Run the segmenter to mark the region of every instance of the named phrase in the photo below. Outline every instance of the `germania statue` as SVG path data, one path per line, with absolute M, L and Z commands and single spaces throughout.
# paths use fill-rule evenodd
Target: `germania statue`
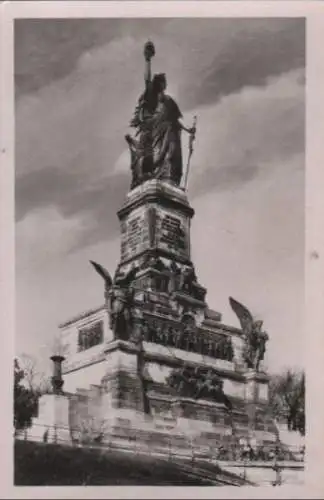
M 165 92 L 167 85 L 166 75 L 162 73 L 156 74 L 151 78 L 151 60 L 155 53 L 155 49 L 153 43 L 149 41 L 144 45 L 145 71 L 145 89 L 138 101 L 130 126 L 135 129 L 135 138 L 128 134 L 125 137 L 130 149 L 132 177 L 131 189 L 151 178 L 165 180 L 179 186 L 183 175 L 183 166 L 181 144 L 181 132 L 185 131 L 190 134 L 189 159 L 192 152 L 192 144 L 196 130 L 195 125 L 189 129 L 181 123 L 182 114 L 176 102 Z

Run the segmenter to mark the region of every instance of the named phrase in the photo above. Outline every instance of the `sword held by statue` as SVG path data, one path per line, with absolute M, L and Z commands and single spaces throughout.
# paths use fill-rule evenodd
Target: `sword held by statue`
M 193 152 L 193 145 L 195 138 L 196 134 L 197 116 L 194 116 L 193 121 L 193 125 L 192 127 L 193 131 L 190 135 L 189 140 L 189 151 L 187 163 L 185 172 L 184 173 L 184 181 L 182 189 L 185 191 L 187 190 L 188 178 L 190 166 L 190 163 Z

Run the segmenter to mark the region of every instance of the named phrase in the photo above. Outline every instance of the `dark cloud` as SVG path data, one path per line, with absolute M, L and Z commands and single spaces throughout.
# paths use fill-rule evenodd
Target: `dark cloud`
M 292 69 L 305 66 L 305 19 L 299 19 L 170 19 L 156 18 L 147 19 L 31 19 L 15 21 L 15 79 L 17 96 L 34 91 L 72 72 L 80 56 L 95 47 L 105 45 L 116 39 L 131 36 L 139 38 L 150 37 L 159 41 L 169 39 L 175 47 L 184 45 L 189 36 L 188 57 L 179 63 L 184 75 L 188 74 L 180 86 L 185 109 L 214 101 L 220 97 L 237 91 L 247 85 L 263 85 L 269 76 L 275 76 Z M 190 76 L 197 80 L 193 86 Z M 207 52 L 201 48 L 209 44 Z
M 57 167 L 51 167 L 38 171 L 34 171 L 28 174 L 17 177 L 15 188 L 16 210 L 16 220 L 19 221 L 31 210 L 49 205 L 65 206 L 67 201 L 69 203 L 71 192 L 75 195 L 76 187 L 80 182 L 78 178 L 71 173 L 65 172 L 61 169 Z
M 15 88 L 17 98 L 23 94 L 33 92 L 46 85 L 65 76 L 74 70 L 79 57 L 85 52 L 97 46 L 104 45 L 121 36 L 151 33 L 152 28 L 156 33 L 163 24 L 163 20 L 157 19 L 138 20 L 126 19 L 20 19 L 15 21 Z
M 31 211 L 44 208 L 53 205 L 65 219 L 78 215 L 82 220 L 83 216 L 90 220 L 89 229 L 87 224 L 82 232 L 80 238 L 76 243 L 73 250 L 104 240 L 108 240 L 115 237 L 119 231 L 119 223 L 116 213 L 120 207 L 123 199 L 129 188 L 130 176 L 122 173 L 109 177 L 99 179 L 91 183 L 90 175 L 81 177 L 56 167 L 50 167 L 39 172 L 33 172 L 20 177 L 16 183 L 16 217 L 18 221 Z
M 81 193 L 77 200 L 72 206 L 74 214 L 85 212 L 91 219 L 91 225 L 84 229 L 75 244 L 70 250 L 72 252 L 78 249 L 93 245 L 102 241 L 110 240 L 119 235 L 120 229 L 117 212 L 121 207 L 122 202 L 129 188 L 130 178 L 128 174 L 120 174 L 102 181 L 98 186 Z
M 249 19 L 250 30 L 241 29 L 241 36 L 233 35 L 227 43 L 215 48 L 215 58 L 202 72 L 200 76 L 199 85 L 193 86 L 184 81 L 182 90 L 187 108 L 194 106 L 212 103 L 227 95 L 235 93 L 248 86 L 258 87 L 266 85 L 270 77 L 275 77 L 292 70 L 305 67 L 305 19 L 273 19 L 260 21 L 256 19 L 255 24 Z M 241 20 L 243 29 L 247 20 Z M 230 24 L 227 29 L 231 29 Z
M 259 169 L 257 165 L 243 164 L 238 165 L 224 165 L 216 169 L 212 166 L 208 167 L 199 175 L 195 179 L 194 185 L 190 190 L 190 196 L 193 198 L 212 191 L 216 193 L 221 191 L 230 190 L 240 187 L 244 184 L 253 180 L 258 175 Z
M 52 81 L 63 77 L 73 70 L 78 57 L 85 51 L 100 43 L 106 43 L 115 36 L 116 26 L 111 20 L 107 21 L 107 30 L 98 32 L 96 20 L 74 20 L 58 19 L 54 20 L 32 19 L 26 20 L 20 19 L 15 21 L 15 82 L 17 95 L 34 91 Z

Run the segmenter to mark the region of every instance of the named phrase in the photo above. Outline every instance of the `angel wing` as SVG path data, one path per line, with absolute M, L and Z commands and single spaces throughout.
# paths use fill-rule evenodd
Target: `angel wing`
M 258 332 L 262 332 L 261 331 L 263 325 L 263 321 L 261 320 L 257 320 L 259 321 L 255 321 L 253 325 L 255 330 Z
M 250 331 L 254 323 L 253 317 L 248 309 L 240 303 L 235 300 L 231 297 L 229 297 L 229 301 L 232 308 L 239 320 L 243 331 Z
M 113 282 L 110 274 L 104 267 L 97 263 L 91 260 L 90 261 L 90 262 L 99 275 L 104 279 L 105 283 L 105 285 L 109 288 L 111 287 Z

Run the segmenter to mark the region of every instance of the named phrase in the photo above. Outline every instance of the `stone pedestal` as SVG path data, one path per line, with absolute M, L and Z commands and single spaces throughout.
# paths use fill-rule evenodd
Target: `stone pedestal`
M 245 390 L 245 399 L 247 402 L 251 402 L 256 403 L 258 399 L 258 383 L 257 376 L 258 376 L 257 372 L 251 370 L 245 374 L 245 379 L 246 383 Z
M 141 371 L 141 351 L 139 347 L 129 342 L 117 340 L 110 344 L 105 352 L 106 360 L 106 373 L 101 382 L 103 388 L 102 399 L 102 417 L 105 421 L 107 430 L 109 435 L 129 429 L 137 429 L 142 428 L 145 423 L 150 420 L 147 405 Z
M 262 402 L 266 403 L 268 400 L 268 389 L 269 377 L 265 374 L 261 372 L 257 372 L 254 370 L 250 370 L 245 373 L 245 400 L 249 402 L 256 402 L 254 403 Z
M 29 435 L 32 438 L 46 442 L 54 442 L 68 444 L 72 441 L 71 440 L 69 425 L 69 397 L 63 394 L 44 394 L 39 401 L 39 411 L 38 416 L 33 422 Z
M 227 414 L 224 405 L 202 400 L 197 401 L 189 398 L 183 398 L 172 401 L 172 410 L 177 422 L 176 428 L 187 436 L 190 437 L 199 437 L 204 441 L 204 436 L 213 436 L 226 434 L 226 432 L 231 428 L 231 424 L 227 417 Z
M 260 408 L 263 404 L 267 403 L 268 397 L 268 384 L 269 380 L 268 376 L 263 373 L 257 372 L 253 370 L 249 370 L 245 375 L 246 386 L 245 387 L 245 397 L 247 408 L 248 417 L 249 423 L 249 430 L 251 435 L 255 435 L 255 434 L 258 429 L 257 420 L 258 416 L 258 412 Z
M 194 210 L 190 206 L 185 193 L 177 187 L 165 182 L 152 178 L 129 192 L 123 205 L 118 214 L 121 226 L 121 270 L 132 262 L 139 263 L 138 259 L 140 259 L 145 255 L 150 256 L 163 257 L 186 264 L 190 264 L 190 220 L 194 214 Z

